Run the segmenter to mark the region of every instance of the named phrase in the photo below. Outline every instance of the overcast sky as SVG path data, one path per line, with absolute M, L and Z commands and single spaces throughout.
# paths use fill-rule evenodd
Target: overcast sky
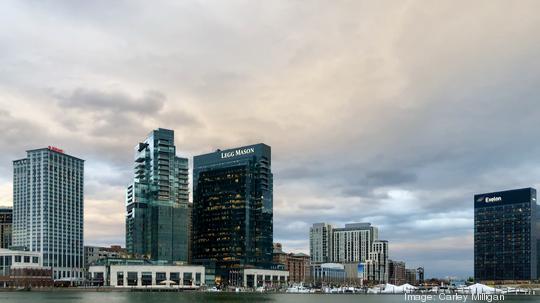
M 274 240 L 283 243 L 285 251 L 308 251 L 309 226 L 315 222 L 330 222 L 338 226 L 353 222 L 370 222 L 380 228 L 380 238 L 390 240 L 390 258 L 407 261 L 408 266 L 425 266 L 427 276 L 472 276 L 473 194 L 519 187 L 540 187 L 540 99 L 540 1 L 139 1 L 8 1 L 0 1 L 0 205 L 12 204 L 12 160 L 25 157 L 25 150 L 53 145 L 86 160 L 85 187 L 85 241 L 87 245 L 124 244 L 124 189 L 130 181 L 134 146 L 156 127 L 175 129 L 178 154 L 187 157 L 215 150 L 262 142 L 272 146 L 274 181 Z

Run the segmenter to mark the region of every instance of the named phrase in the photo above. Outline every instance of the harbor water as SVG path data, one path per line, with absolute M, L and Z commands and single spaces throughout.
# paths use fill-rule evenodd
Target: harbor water
M 354 294 L 301 294 L 251 293 L 214 293 L 192 292 L 175 293 L 143 292 L 82 292 L 62 291 L 44 292 L 33 291 L 29 292 L 0 292 L 0 303 L 37 303 L 41 302 L 48 303 L 148 303 L 152 302 L 161 303 L 216 302 L 224 303 L 247 302 L 255 302 L 312 303 L 321 303 L 325 302 L 338 303 L 360 302 L 367 303 L 423 302 L 419 300 L 406 300 L 404 295 L 376 295 Z M 540 296 L 514 296 L 506 295 L 503 302 L 540 302 Z M 431 300 L 425 302 L 464 302 L 455 298 L 442 299 L 435 295 Z M 483 301 L 471 301 L 470 295 L 465 302 L 482 302 Z

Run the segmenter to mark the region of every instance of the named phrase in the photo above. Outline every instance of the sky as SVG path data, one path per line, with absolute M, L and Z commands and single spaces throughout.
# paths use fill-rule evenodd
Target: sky
M 53 145 L 64 149 L 69 154 L 85 159 L 85 244 L 90 245 L 124 244 L 124 191 L 132 176 L 133 147 L 157 127 L 174 129 L 178 155 L 187 157 L 222 149 L 263 142 L 271 146 L 274 178 L 274 241 L 283 243 L 284 251 L 309 252 L 309 226 L 315 222 L 328 222 L 339 226 L 354 222 L 370 222 L 379 228 L 380 239 L 390 240 L 390 258 L 407 262 L 407 267 L 425 266 L 427 277 L 470 276 L 473 272 L 473 194 L 528 186 L 540 188 L 540 99 L 540 2 L 536 1 L 126 1 L 8 1 L 0 1 L 0 205 L 12 205 L 12 161 L 26 156 L 25 150 Z

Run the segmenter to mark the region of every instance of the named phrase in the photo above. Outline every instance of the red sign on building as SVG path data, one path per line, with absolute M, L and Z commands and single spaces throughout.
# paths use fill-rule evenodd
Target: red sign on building
M 48 146 L 48 149 L 52 151 L 54 151 L 60 153 L 64 153 L 64 150 L 53 146 Z

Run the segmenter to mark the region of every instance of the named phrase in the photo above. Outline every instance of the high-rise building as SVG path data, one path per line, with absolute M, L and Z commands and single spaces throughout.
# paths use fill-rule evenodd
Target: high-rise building
M 84 258 L 83 245 L 83 224 L 84 200 L 83 196 L 84 180 L 84 160 L 72 156 L 55 147 L 50 147 L 27 151 L 27 157 L 13 162 L 14 167 L 13 190 L 13 246 L 22 247 L 33 252 L 38 252 L 42 254 L 43 266 L 52 267 L 54 279 L 76 281 L 83 277 Z
M 371 249 L 373 242 L 378 239 L 378 228 L 373 226 L 369 223 L 356 223 L 352 224 L 346 224 L 344 228 L 333 228 L 332 232 L 331 249 L 332 262 L 339 263 L 358 263 L 365 262 L 369 257 L 369 253 Z
M 333 229 L 332 225 L 325 223 L 315 223 L 310 229 L 310 253 L 311 263 L 318 264 L 324 263 L 328 263 L 332 262 L 332 248 L 331 250 L 332 242 L 332 229 Z
M 532 188 L 519 189 L 474 195 L 474 260 L 475 280 L 480 281 L 528 281 L 537 279 L 539 270 L 538 254 L 539 237 L 540 233 L 539 208 L 536 197 L 536 190 Z
M 229 270 L 251 266 L 264 268 L 268 268 L 272 264 L 273 238 L 273 178 L 271 170 L 271 147 L 262 143 L 243 147 L 219 151 L 194 157 L 193 180 L 194 189 L 193 196 L 193 262 L 215 262 L 217 269 L 216 274 L 217 278 L 229 279 Z
M 12 212 L 13 212 L 12 208 L 6 207 L 0 207 L 0 248 L 5 248 L 5 249 L 9 248 L 12 244 Z
M 189 257 L 189 222 L 188 197 L 189 193 L 188 184 L 188 160 L 177 156 L 174 141 L 174 131 L 160 128 L 151 132 L 146 139 L 135 146 L 134 171 L 134 182 L 128 186 L 126 196 L 126 248 L 130 254 L 155 260 L 170 262 L 187 262 Z
M 310 254 L 312 263 L 361 263 L 366 261 L 369 257 L 373 242 L 378 239 L 378 228 L 373 226 L 369 223 L 358 223 L 346 224 L 344 228 L 336 228 L 329 224 L 325 223 L 315 223 L 310 229 Z
M 367 280 L 372 281 L 378 283 L 387 283 L 389 278 L 388 248 L 388 241 L 384 240 L 377 240 L 373 242 L 371 251 L 369 254 L 369 258 L 366 262 Z

